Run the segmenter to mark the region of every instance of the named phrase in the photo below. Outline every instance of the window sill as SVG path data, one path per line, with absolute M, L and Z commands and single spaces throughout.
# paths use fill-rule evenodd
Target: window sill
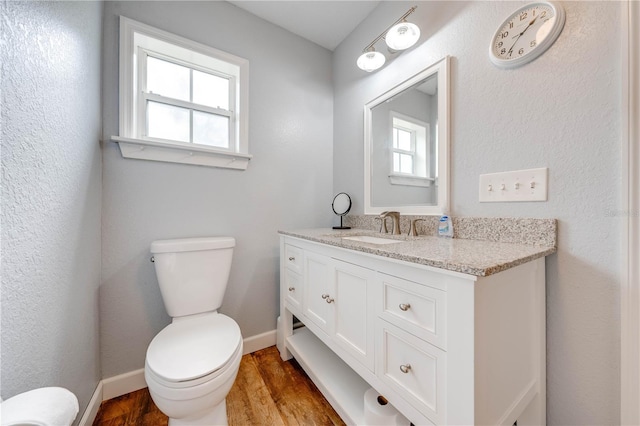
M 428 187 L 432 185 L 435 179 L 431 178 L 412 176 L 398 175 L 389 175 L 390 184 L 395 185 L 411 186 L 424 187 Z
M 246 170 L 249 162 L 252 156 L 248 154 L 227 152 L 214 149 L 201 145 L 186 144 L 177 142 L 161 142 L 116 136 L 112 136 L 111 140 L 119 144 L 121 153 L 124 158 L 128 158 L 186 164 L 242 170 Z

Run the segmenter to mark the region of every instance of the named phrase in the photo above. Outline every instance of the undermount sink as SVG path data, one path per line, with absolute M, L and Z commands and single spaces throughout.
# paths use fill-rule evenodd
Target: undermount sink
M 343 240 L 347 240 L 379 245 L 392 244 L 403 242 L 402 241 L 391 239 L 382 238 L 364 235 L 360 236 L 354 236 L 342 237 Z

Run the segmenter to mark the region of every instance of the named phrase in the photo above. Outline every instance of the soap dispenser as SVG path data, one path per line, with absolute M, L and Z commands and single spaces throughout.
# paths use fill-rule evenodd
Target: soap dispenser
M 440 217 L 438 225 L 438 236 L 441 237 L 453 238 L 454 232 L 453 227 L 453 223 L 451 217 L 445 211 L 441 217 Z

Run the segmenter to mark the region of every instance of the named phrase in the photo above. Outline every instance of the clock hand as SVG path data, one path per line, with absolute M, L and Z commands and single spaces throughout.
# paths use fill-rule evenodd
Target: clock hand
M 531 25 L 533 25 L 538 18 L 540 16 L 536 17 L 531 21 L 529 22 L 523 31 L 515 36 L 511 37 L 514 38 L 515 38 L 523 35 Z
M 513 54 L 512 53 L 513 48 L 517 43 L 519 39 L 534 23 L 537 19 L 539 17 L 535 17 L 532 21 L 531 20 L 524 30 L 520 33 L 518 35 L 516 39 L 509 50 L 508 51 L 509 55 Z

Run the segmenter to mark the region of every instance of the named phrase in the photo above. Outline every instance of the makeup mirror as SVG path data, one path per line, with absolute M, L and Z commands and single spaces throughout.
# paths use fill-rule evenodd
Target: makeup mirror
M 340 216 L 340 226 L 334 226 L 333 229 L 352 229 L 349 227 L 343 226 L 343 217 L 350 211 L 352 203 L 349 195 L 343 192 L 336 194 L 333 200 L 332 205 L 333 210 L 336 215 Z

